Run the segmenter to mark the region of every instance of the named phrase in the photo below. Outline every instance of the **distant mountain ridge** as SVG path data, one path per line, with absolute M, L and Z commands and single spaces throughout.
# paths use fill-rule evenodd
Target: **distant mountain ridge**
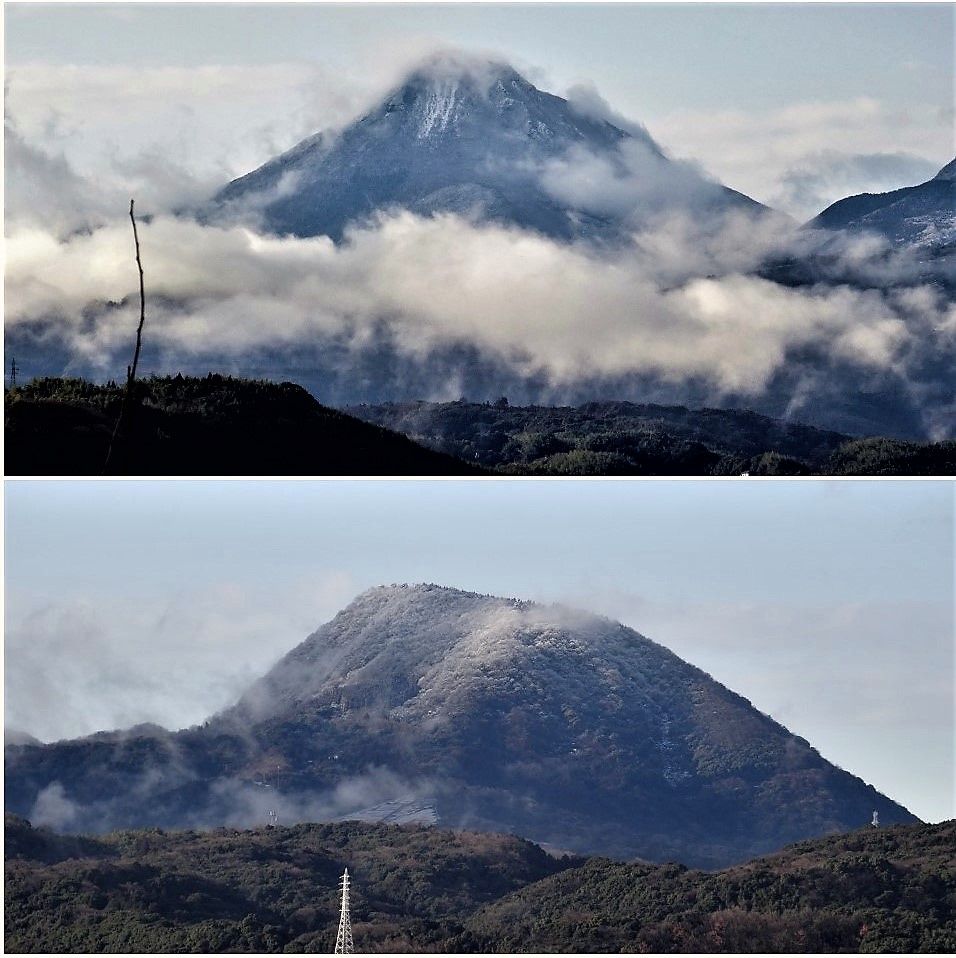
M 53 805 L 74 828 L 158 825 L 162 827 L 261 821 L 268 807 L 278 807 L 284 821 L 389 816 L 402 804 L 445 826 L 510 832 L 563 849 L 715 866 L 738 861 L 798 839 L 859 826 L 876 809 L 885 823 L 915 821 L 908 811 L 851 775 L 826 762 L 811 746 L 669 651 L 618 623 L 582 612 L 429 585 L 380 587 L 366 592 L 289 654 L 243 695 L 237 704 L 197 728 L 171 733 L 132 731 L 49 745 L 6 748 L 7 809 L 28 816 Z
M 895 245 L 941 248 L 952 247 L 956 241 L 956 158 L 947 164 L 931 179 L 921 184 L 878 194 L 863 193 L 845 198 L 828 207 L 808 223 L 807 227 L 827 230 L 868 231 L 882 235 Z
M 667 176 L 678 170 L 644 129 L 630 124 L 627 131 L 535 87 L 509 65 L 453 55 L 436 55 L 421 65 L 377 106 L 338 134 L 316 134 L 218 192 L 207 214 L 212 217 L 252 216 L 270 232 L 303 236 L 328 235 L 339 242 L 349 224 L 360 224 L 377 212 L 401 208 L 422 215 L 451 212 L 514 225 L 564 240 L 584 236 L 613 236 L 622 227 L 613 215 L 586 210 L 544 186 L 542 175 L 548 164 L 583 150 L 622 168 L 619 148 L 624 144 L 638 148 L 650 171 Z M 716 210 L 734 208 L 756 212 L 766 209 L 750 198 L 683 169 L 684 187 L 697 193 L 697 204 Z
M 111 472 L 121 475 L 279 475 L 386 474 L 437 475 L 474 473 L 474 467 L 422 447 L 404 437 L 322 405 L 299 385 L 210 374 L 201 376 L 144 377 L 136 382 L 135 400 L 126 431 L 113 444 Z M 77 378 L 42 378 L 9 390 L 5 397 L 5 446 L 8 475 L 101 475 L 122 400 L 122 389 L 115 384 L 99 385 Z

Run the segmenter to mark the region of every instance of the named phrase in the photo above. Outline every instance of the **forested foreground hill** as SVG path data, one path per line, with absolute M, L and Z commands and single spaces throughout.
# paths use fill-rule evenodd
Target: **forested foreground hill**
M 405 434 L 425 446 L 506 474 L 531 475 L 844 475 L 956 475 L 956 442 L 922 443 L 882 437 L 857 438 L 797 422 L 778 420 L 742 409 L 690 409 L 686 407 L 624 402 L 592 402 L 577 406 L 511 406 L 504 399 L 492 404 L 461 401 L 444 403 L 414 402 L 351 406 L 348 411 L 359 418 Z
M 246 830 L 226 829 L 204 832 L 122 831 L 91 839 L 58 836 L 10 815 L 6 816 L 5 943 L 7 952 L 231 952 L 332 951 L 339 914 L 338 881 L 346 866 L 353 877 L 352 915 L 357 950 L 380 952 L 438 950 L 464 929 L 466 919 L 478 908 L 580 861 L 550 857 L 539 846 L 517 838 L 355 822 Z
M 391 403 L 355 406 L 341 411 L 320 404 L 302 386 L 210 374 L 204 377 L 154 377 L 137 381 L 133 415 L 112 452 L 110 475 L 473 475 L 488 471 L 523 475 L 956 475 L 956 441 L 926 443 L 879 437 L 858 438 L 740 410 L 701 409 L 622 402 L 594 402 L 575 407 L 512 407 L 505 403 Z M 100 475 L 123 398 L 121 387 L 78 379 L 45 378 L 5 392 L 6 473 L 12 475 Z
M 127 426 L 114 446 L 109 473 L 124 475 L 452 475 L 478 472 L 475 467 L 423 447 L 404 436 L 319 404 L 302 386 L 210 374 L 204 377 L 154 377 L 137 381 Z M 124 393 L 116 384 L 98 385 L 79 379 L 44 378 L 7 391 L 5 398 L 5 447 L 7 475 L 69 475 L 102 473 Z
M 488 906 L 468 920 L 468 932 L 455 944 L 466 950 L 608 952 L 951 952 L 956 951 L 956 821 L 935 825 L 897 826 L 885 829 L 867 829 L 794 844 L 778 854 L 710 874 L 677 866 L 628 864 L 591 859 L 583 865 L 541 881 Z
M 337 879 L 346 865 L 354 877 L 353 926 L 358 951 L 730 952 L 949 951 L 956 949 L 956 822 L 866 830 L 793 845 L 779 854 L 712 874 L 681 867 L 550 856 L 535 844 L 511 837 L 362 823 L 168 833 L 156 830 L 114 833 L 94 839 L 58 836 L 13 816 L 6 816 L 5 943 L 7 952 L 100 951 L 264 952 L 332 951 L 337 917 Z

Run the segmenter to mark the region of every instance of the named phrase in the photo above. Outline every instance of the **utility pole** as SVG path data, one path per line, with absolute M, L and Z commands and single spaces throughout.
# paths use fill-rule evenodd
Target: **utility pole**
M 341 913 L 334 953 L 350 955 L 354 953 L 350 913 L 350 880 L 347 867 L 341 879 Z

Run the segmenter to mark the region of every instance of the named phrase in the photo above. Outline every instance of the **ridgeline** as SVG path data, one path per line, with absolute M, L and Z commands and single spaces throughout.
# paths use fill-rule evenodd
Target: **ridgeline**
M 416 402 L 353 406 L 341 411 L 321 404 L 300 385 L 237 378 L 211 373 L 204 377 L 153 377 L 137 381 L 131 415 L 113 450 L 109 472 L 118 475 L 473 475 L 487 473 L 548 476 L 601 475 L 956 475 L 956 441 L 917 442 L 881 437 L 856 438 L 796 422 L 777 420 L 750 411 L 596 401 L 575 407 L 511 406 L 504 399 L 494 402 Z M 82 379 L 47 377 L 7 390 L 5 397 L 6 469 L 8 475 L 100 475 L 122 401 L 122 388 L 114 383 L 98 385 Z
M 123 475 L 455 475 L 475 473 L 479 470 L 444 454 L 425 449 L 408 438 L 320 404 L 304 388 L 292 383 L 276 383 L 211 374 L 204 377 L 153 377 L 135 381 L 134 400 L 123 435 L 116 437 L 109 473 Z M 7 391 L 5 404 L 6 470 L 8 475 L 100 475 L 122 402 L 123 388 L 115 384 L 97 385 L 81 379 L 42 378 Z
M 447 402 L 443 403 L 413 402 L 350 406 L 347 411 L 364 420 L 400 432 L 426 447 L 511 475 L 810 475 L 956 475 L 956 441 L 925 443 L 881 437 L 858 438 L 796 422 L 775 419 L 747 410 L 685 407 L 610 401 L 585 403 L 579 406 L 512 406 L 504 399 L 494 403 Z

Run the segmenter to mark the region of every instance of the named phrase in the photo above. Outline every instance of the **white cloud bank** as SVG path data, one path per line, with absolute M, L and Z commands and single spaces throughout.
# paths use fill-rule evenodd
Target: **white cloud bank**
M 894 108 L 872 97 L 826 102 L 812 101 L 769 110 L 748 112 L 738 110 L 706 111 L 687 109 L 646 119 L 653 135 L 677 156 L 697 158 L 717 179 L 804 222 L 844 196 L 867 192 L 882 192 L 926 181 L 952 158 L 954 111 L 930 107 Z
M 890 293 L 839 286 L 794 290 L 745 273 L 771 245 L 745 216 L 729 218 L 718 233 L 703 236 L 688 217 L 659 222 L 633 249 L 610 252 L 559 244 L 540 236 L 495 225 L 480 225 L 452 215 L 423 218 L 400 212 L 353 230 L 340 248 L 324 237 L 305 239 L 262 236 L 243 228 L 208 227 L 166 215 L 142 224 L 140 234 L 150 299 L 148 339 L 181 354 L 198 355 L 214 350 L 230 357 L 337 336 L 360 348 L 384 319 L 403 353 L 424 358 L 431 349 L 467 342 L 500 359 L 521 375 L 542 374 L 559 387 L 586 377 L 646 373 L 672 382 L 698 376 L 712 383 L 716 393 L 759 394 L 793 349 L 819 346 L 833 358 L 866 367 L 904 372 L 908 353 L 934 339 L 941 350 L 954 348 L 956 311 L 928 287 Z M 61 240 L 35 225 L 11 228 L 7 249 L 6 305 L 8 330 L 43 317 L 56 317 L 69 351 L 108 373 L 115 353 L 127 345 L 137 309 L 128 224 L 115 222 Z M 98 309 L 91 324 L 86 307 L 111 301 L 125 306 Z

